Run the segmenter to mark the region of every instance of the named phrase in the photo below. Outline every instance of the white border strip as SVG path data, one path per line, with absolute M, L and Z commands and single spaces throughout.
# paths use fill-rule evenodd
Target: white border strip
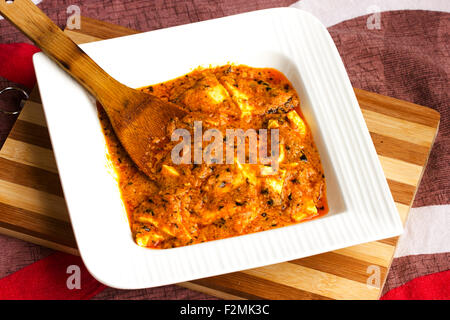
M 409 217 L 404 232 L 399 239 L 397 248 L 394 257 L 399 257 L 411 255 L 426 254 L 432 254 L 450 252 L 450 204 L 445 205 L 439 205 L 414 208 L 410 209 Z

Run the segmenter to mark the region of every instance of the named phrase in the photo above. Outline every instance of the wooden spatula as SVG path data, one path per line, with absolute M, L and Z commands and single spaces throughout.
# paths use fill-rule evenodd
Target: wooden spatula
M 104 108 L 113 126 L 115 132 L 124 147 L 137 166 L 145 173 L 149 173 L 148 160 L 150 156 L 149 151 L 150 143 L 152 139 L 164 136 L 167 123 L 176 117 L 181 118 L 186 115 L 185 111 L 173 104 L 165 102 L 156 97 L 128 87 L 115 80 L 102 69 L 80 48 L 69 38 L 36 6 L 29 0 L 0 0 L 0 14 L 11 22 L 85 88 L 99 101 Z

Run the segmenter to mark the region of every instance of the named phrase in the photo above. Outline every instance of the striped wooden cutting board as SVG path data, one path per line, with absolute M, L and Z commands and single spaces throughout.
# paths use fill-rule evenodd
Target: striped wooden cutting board
M 42 108 L 36 89 L 26 104 L 0 153 L 0 232 L 15 237 L 77 255 L 77 248 L 64 199 Z M 247 299 L 374 299 L 379 297 L 396 246 L 397 238 L 389 238 L 283 263 L 184 283 L 179 285 L 224 298 Z M 405 221 L 424 169 L 439 125 L 439 114 L 431 109 L 418 105 L 361 90 L 355 89 L 357 97 L 402 220 Z M 121 36 L 138 32 L 132 30 L 83 17 L 80 30 L 66 30 L 67 34 L 79 43 Z M 373 282 L 366 283 L 372 274 Z

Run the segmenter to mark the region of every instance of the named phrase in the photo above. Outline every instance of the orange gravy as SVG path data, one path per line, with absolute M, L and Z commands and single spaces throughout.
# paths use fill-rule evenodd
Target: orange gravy
M 167 137 L 154 146 L 153 160 L 151 166 L 152 174 L 148 177 L 138 170 L 119 142 L 103 109 L 99 106 L 99 116 L 106 139 L 110 159 L 117 173 L 120 190 L 128 215 L 133 237 L 139 246 L 159 249 L 177 247 L 273 229 L 313 219 L 326 214 L 328 210 L 325 179 L 319 155 L 309 128 L 300 110 L 300 101 L 294 88 L 282 73 L 274 69 L 253 68 L 246 66 L 225 65 L 220 67 L 196 70 L 173 80 L 143 88 L 142 90 L 179 105 L 190 112 L 186 117 L 168 125 Z M 266 174 L 271 169 L 261 164 L 236 163 L 230 164 L 174 164 L 171 159 L 171 151 L 178 142 L 170 139 L 171 132 L 176 128 L 183 128 L 192 133 L 194 121 L 202 121 L 204 131 L 215 128 L 223 132 L 230 128 L 255 129 L 279 130 L 279 170 Z

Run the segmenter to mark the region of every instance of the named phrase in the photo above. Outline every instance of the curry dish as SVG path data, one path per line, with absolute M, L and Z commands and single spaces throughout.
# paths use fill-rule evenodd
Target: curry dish
M 134 239 L 139 246 L 162 249 L 177 247 L 267 230 L 297 223 L 318 217 L 328 212 L 325 178 L 318 153 L 309 128 L 300 110 L 300 101 L 294 88 L 282 73 L 274 69 L 262 69 L 245 66 L 226 65 L 220 67 L 204 69 L 200 68 L 179 78 L 141 89 L 163 99 L 177 104 L 191 112 L 185 118 L 176 120 L 168 125 L 166 138 L 152 141 L 153 153 L 150 165 L 152 174 L 148 176 L 139 171 L 120 144 L 103 109 L 99 105 L 99 116 L 106 139 L 109 157 L 114 168 Z M 274 128 L 278 129 L 279 137 L 278 170 L 274 171 L 266 165 L 258 163 L 252 164 L 235 161 L 231 164 L 224 163 L 174 164 L 171 158 L 171 151 L 180 141 L 171 141 L 171 134 L 175 128 L 183 128 L 193 133 L 194 121 L 202 121 L 202 132 L 214 128 L 224 132 L 229 128 L 254 129 L 268 129 L 267 137 Z M 246 148 L 246 160 L 249 156 L 250 148 Z M 211 142 L 202 142 L 204 148 Z

